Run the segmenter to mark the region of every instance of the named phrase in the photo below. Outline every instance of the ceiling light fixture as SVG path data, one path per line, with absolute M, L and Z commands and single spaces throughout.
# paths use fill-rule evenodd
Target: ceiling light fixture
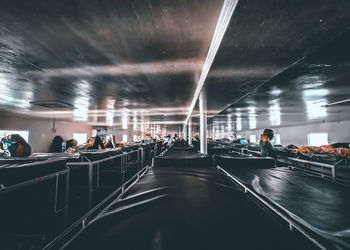
M 337 105 L 345 103 L 350 102 L 350 99 L 346 99 L 344 100 L 343 100 L 331 103 L 324 105 L 320 106 L 323 107 L 328 107 Z
M 225 0 L 219 16 L 219 18 L 215 30 L 209 49 L 202 71 L 198 82 L 196 90 L 194 94 L 192 102 L 188 112 L 188 115 L 184 123 L 184 130 L 189 120 L 201 91 L 214 59 L 228 26 L 233 13 L 237 5 L 238 0 Z

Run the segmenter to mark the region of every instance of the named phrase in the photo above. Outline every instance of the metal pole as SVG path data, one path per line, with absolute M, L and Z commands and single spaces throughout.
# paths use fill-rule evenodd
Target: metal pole
M 207 118 L 206 114 L 207 110 L 206 105 L 206 97 L 204 89 L 200 94 L 199 99 L 200 120 L 200 152 L 204 154 L 207 154 Z
M 192 123 L 191 118 L 189 118 L 188 125 L 188 144 L 191 145 L 192 145 Z

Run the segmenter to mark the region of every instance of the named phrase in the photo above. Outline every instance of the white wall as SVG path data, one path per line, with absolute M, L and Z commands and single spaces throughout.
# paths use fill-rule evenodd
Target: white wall
M 285 145 L 293 144 L 299 146 L 307 145 L 308 143 L 307 134 L 310 133 L 322 133 L 320 132 L 328 133 L 328 140 L 329 144 L 340 142 L 350 142 L 350 121 L 343 121 L 339 122 L 318 123 L 299 126 L 282 127 L 276 128 L 272 128 L 276 134 L 280 134 L 281 138 L 281 144 L 287 146 Z M 252 133 L 257 136 L 257 142 L 259 142 L 263 129 L 258 130 L 240 131 L 236 133 L 248 139 Z
M 64 140 L 68 140 L 73 138 L 73 133 L 87 133 L 88 137 L 92 136 L 91 135 L 91 127 L 83 123 L 75 122 L 56 121 L 55 127 L 56 129 L 56 133 L 52 133 L 53 120 L 14 116 L 9 114 L 5 114 L 1 113 L 0 124 L 0 129 L 17 130 L 29 130 L 29 144 L 31 145 L 33 153 L 40 152 L 48 152 L 49 148 L 54 137 L 58 135 L 62 136 Z
M 128 142 L 133 141 L 133 137 L 134 135 L 142 137 L 144 133 L 140 131 L 134 131 L 133 128 L 134 127 L 128 126 L 128 129 L 117 129 L 112 127 L 107 129 L 107 134 L 113 135 L 117 136 L 116 137 L 117 142 L 122 142 L 123 140 L 123 135 L 127 135 L 128 137 Z

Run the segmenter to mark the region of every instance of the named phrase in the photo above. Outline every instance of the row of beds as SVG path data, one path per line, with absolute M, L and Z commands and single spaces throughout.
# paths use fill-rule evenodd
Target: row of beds
M 350 249 L 350 218 L 348 214 L 350 203 L 348 196 L 350 189 L 350 174 L 349 157 L 339 157 L 327 155 L 289 151 L 279 145 L 275 146 L 278 158 L 261 157 L 259 144 L 231 144 L 211 143 L 209 151 L 214 159 L 214 165 L 220 169 L 246 193 L 289 223 L 292 230 L 296 229 L 321 249 Z
M 258 157 L 235 152 L 220 145 L 209 145 L 209 154 L 201 154 L 192 146 L 181 144 L 176 144 L 154 158 L 154 165 L 139 173 L 140 178 L 127 187 L 125 192 L 114 199 L 101 211 L 71 236 L 57 242 L 45 249 L 217 249 L 345 249 L 350 247 L 349 227 L 350 221 L 348 214 L 350 203 L 347 198 L 349 187 L 323 179 L 316 175 L 293 170 L 286 167 L 277 167 L 274 159 L 266 157 Z
M 350 247 L 350 219 L 348 215 L 350 202 L 347 198 L 349 190 L 348 186 L 321 178 L 319 175 L 293 170 L 285 166 L 276 167 L 275 159 L 248 155 L 232 150 L 232 145 L 209 144 L 209 154 L 200 154 L 193 146 L 177 143 L 173 146 L 162 152 L 153 159 L 153 163 L 144 167 L 120 187 L 116 189 L 104 200 L 95 206 L 51 242 L 43 249 L 320 249 L 345 249 Z
M 88 213 L 90 217 L 102 209 L 101 203 L 114 198 L 110 195 L 120 187 L 129 183 L 139 171 L 151 165 L 155 154 L 159 154 L 162 146 L 154 143 L 144 144 L 140 143 L 113 149 L 99 150 L 85 150 L 74 154 L 62 153 L 35 153 L 28 157 L 14 158 L 0 158 L 0 249 L 42 249 L 58 235 L 78 221 Z
M 276 162 L 276 166 L 286 166 L 299 171 L 302 171 L 321 176 L 323 178 L 345 184 L 350 184 L 350 156 L 339 156 L 323 154 L 318 154 L 310 152 L 298 152 L 286 149 L 281 145 L 275 145 L 275 150 L 277 154 Z M 260 148 L 259 144 L 223 144 L 213 143 L 213 151 L 231 152 L 244 155 L 260 157 Z

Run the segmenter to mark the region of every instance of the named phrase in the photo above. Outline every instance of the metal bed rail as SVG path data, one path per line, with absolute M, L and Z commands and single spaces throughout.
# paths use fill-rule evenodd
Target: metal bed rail
M 285 156 L 278 156 L 278 161 L 282 163 L 287 164 L 289 168 L 293 169 L 292 170 L 296 169 L 315 174 L 319 174 L 322 178 L 326 179 L 330 179 L 335 182 L 341 182 L 350 183 L 350 179 L 348 179 L 337 176 L 337 167 L 342 165 L 343 162 L 346 166 L 348 162 L 344 159 L 338 161 L 333 164 L 319 162 L 302 159 Z
M 90 222 L 109 207 L 112 201 L 118 200 L 133 186 L 140 180 L 149 169 L 151 167 L 145 166 L 131 178 L 102 201 L 87 213 L 79 219 L 62 233 L 49 243 L 43 247 L 44 250 L 53 249 L 60 249 L 82 232 L 88 224 Z
M 74 172 L 74 168 L 87 168 L 88 173 L 87 190 L 87 198 L 88 208 L 92 207 L 93 192 L 100 188 L 100 174 L 102 163 L 110 162 L 112 166 L 114 160 L 120 159 L 120 166 L 121 182 L 124 183 L 125 179 L 124 175 L 128 170 L 128 157 L 132 154 L 137 154 L 138 167 L 141 169 L 143 168 L 143 162 L 141 162 L 143 158 L 143 149 L 139 147 L 139 149 L 128 152 L 124 152 L 117 155 L 109 156 L 105 158 L 93 161 L 92 161 L 87 158 L 83 156 L 86 161 L 76 162 L 67 162 L 67 166 Z
M 13 191 L 42 182 L 47 181 L 45 180 L 55 179 L 55 189 L 54 198 L 55 202 L 54 207 L 54 211 L 56 214 L 60 212 L 69 206 L 69 183 L 70 169 L 65 165 L 65 169 L 54 173 L 48 174 L 31 179 L 17 183 L 12 185 L 6 186 L 2 184 L 0 186 L 0 195 L 6 193 Z M 62 207 L 58 209 L 58 203 L 59 197 L 58 192 L 60 188 L 60 179 L 61 175 L 65 177 L 65 182 L 64 202 Z M 60 160 L 48 160 L 35 163 L 28 163 L 20 165 L 16 165 L 17 168 L 19 166 L 23 167 L 27 167 L 37 165 L 41 165 L 58 162 Z
M 288 224 L 290 232 L 291 231 L 296 230 L 318 247 L 321 249 L 326 250 L 327 248 L 323 242 L 322 242 L 306 230 L 300 225 L 288 216 L 282 212 L 278 210 L 275 206 L 259 195 L 238 179 L 223 169 L 219 166 L 216 166 L 219 170 L 223 172 L 225 175 L 229 177 L 229 179 L 242 188 L 246 194 L 250 194 L 251 195 L 262 205 L 274 214 L 276 215 Z

